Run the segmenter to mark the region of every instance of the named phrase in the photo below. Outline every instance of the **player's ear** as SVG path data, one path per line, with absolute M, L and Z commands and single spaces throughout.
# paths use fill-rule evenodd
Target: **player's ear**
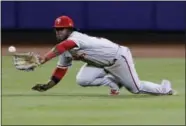
M 75 28 L 68 28 L 68 30 L 70 34 L 74 31 L 75 31 Z

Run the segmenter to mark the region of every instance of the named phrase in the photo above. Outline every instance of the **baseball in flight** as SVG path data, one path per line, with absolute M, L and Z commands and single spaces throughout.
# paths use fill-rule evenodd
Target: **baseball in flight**
M 12 53 L 15 52 L 16 52 L 16 48 L 14 46 L 10 46 L 8 49 L 8 51 Z

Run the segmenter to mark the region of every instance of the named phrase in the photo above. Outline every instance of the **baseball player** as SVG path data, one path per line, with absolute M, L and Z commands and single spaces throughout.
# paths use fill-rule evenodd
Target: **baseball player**
M 76 80 L 79 85 L 84 87 L 91 86 L 100 86 L 102 85 L 110 87 L 110 95 L 118 95 L 121 87 L 125 87 L 129 92 L 136 94 L 144 94 L 167 95 L 171 95 L 175 94 L 174 90 L 171 87 L 171 83 L 167 80 L 163 80 L 160 85 L 152 82 L 144 81 L 140 80 L 136 71 L 130 49 L 127 47 L 119 45 L 105 38 L 100 38 L 87 35 L 79 32 L 75 29 L 74 24 L 71 18 L 67 16 L 59 16 L 55 21 L 54 26 L 57 40 L 61 41 L 57 45 L 42 57 L 40 57 L 40 63 L 44 64 L 49 61 L 53 58 L 59 56 L 59 60 L 57 66 L 52 75 L 50 81 L 46 84 L 36 84 L 32 89 L 42 92 L 47 90 L 59 83 L 66 73 L 68 69 L 72 64 L 72 60 L 80 60 L 86 63 L 82 67 L 76 77 Z

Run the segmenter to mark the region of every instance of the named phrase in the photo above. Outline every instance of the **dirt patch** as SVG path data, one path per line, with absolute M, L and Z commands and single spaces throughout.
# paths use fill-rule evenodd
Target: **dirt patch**
M 184 58 L 185 56 L 185 45 L 183 44 L 181 45 L 131 45 L 127 46 L 131 49 L 131 51 L 134 57 L 167 57 L 180 58 Z M 19 52 L 36 52 L 42 55 L 52 48 L 52 46 L 48 45 L 38 46 L 37 44 L 36 46 L 30 45 L 31 46 L 16 45 L 18 53 Z M 7 50 L 8 48 L 8 46 L 2 46 L 2 55 L 7 55 L 9 54 Z

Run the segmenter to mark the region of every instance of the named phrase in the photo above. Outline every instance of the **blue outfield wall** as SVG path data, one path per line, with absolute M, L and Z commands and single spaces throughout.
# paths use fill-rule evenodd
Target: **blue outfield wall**
M 133 1 L 129 2 L 124 1 L 110 2 L 92 2 L 84 1 L 80 2 L 70 1 L 66 2 L 60 1 L 51 2 L 47 1 L 43 2 L 22 2 L 24 1 L 16 2 L 4 1 L 1 2 L 2 10 L 2 28 L 5 29 L 51 29 L 53 25 L 55 18 L 61 15 L 67 15 L 73 18 L 75 22 L 76 27 L 80 29 L 87 30 L 106 30 L 110 29 L 115 30 L 159 30 L 165 30 L 184 31 L 186 27 L 186 2 L 182 1 L 177 1 L 163 2 L 159 1 L 155 2 L 150 1 L 136 2 Z

